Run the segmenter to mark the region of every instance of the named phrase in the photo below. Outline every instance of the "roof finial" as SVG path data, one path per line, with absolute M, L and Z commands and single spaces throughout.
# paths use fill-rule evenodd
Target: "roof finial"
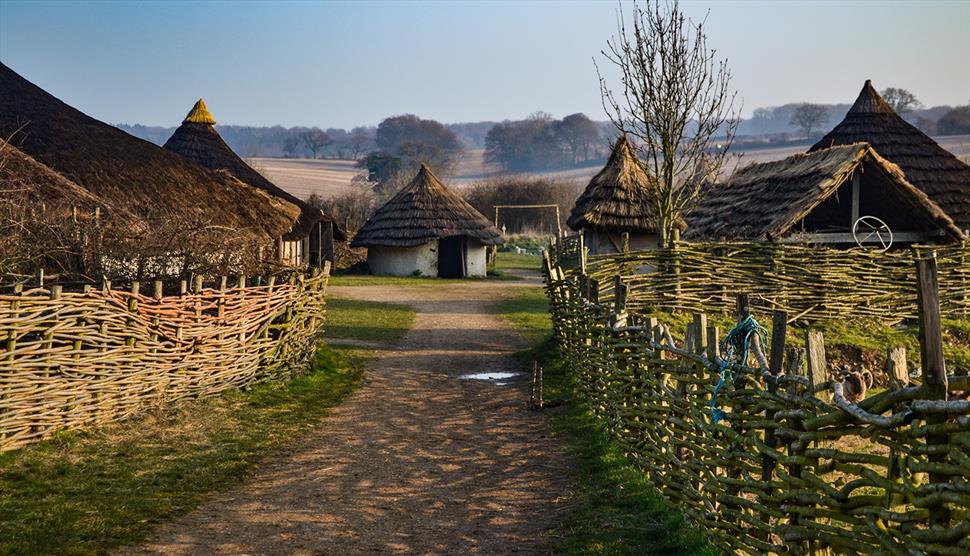
M 209 111 L 203 99 L 200 98 L 195 104 L 182 123 L 198 123 L 211 125 L 215 125 L 216 123 L 215 119 Z

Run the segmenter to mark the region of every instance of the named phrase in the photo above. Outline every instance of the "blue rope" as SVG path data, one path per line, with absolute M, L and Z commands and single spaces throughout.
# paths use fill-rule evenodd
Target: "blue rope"
M 753 334 L 760 336 L 762 345 L 767 345 L 767 330 L 758 323 L 752 316 L 748 315 L 737 324 L 728 334 L 722 343 L 721 348 L 723 359 L 720 369 L 720 380 L 715 386 L 710 404 L 712 424 L 716 424 L 727 417 L 726 413 L 717 406 L 718 394 L 726 382 L 733 379 L 733 366 L 743 367 L 748 358 L 751 339 Z

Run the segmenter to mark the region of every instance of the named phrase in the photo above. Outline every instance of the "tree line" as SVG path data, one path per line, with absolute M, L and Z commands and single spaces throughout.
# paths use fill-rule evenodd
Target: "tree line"
M 544 112 L 536 112 L 523 121 L 507 121 L 494 125 L 485 136 L 485 161 L 506 171 L 531 171 L 564 168 L 601 160 L 607 152 L 611 138 L 602 123 L 593 121 L 584 114 L 580 113 L 569 115 L 559 120 Z

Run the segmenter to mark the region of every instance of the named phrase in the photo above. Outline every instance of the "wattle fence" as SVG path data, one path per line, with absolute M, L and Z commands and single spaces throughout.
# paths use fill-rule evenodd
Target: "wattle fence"
M 852 318 L 872 318 L 889 323 L 916 318 L 916 284 L 913 270 L 917 260 L 932 250 L 938 262 L 940 298 L 944 313 L 950 316 L 970 316 L 970 244 L 916 248 L 883 253 L 870 249 L 831 249 L 772 243 L 680 243 L 670 249 L 581 257 L 579 235 L 558 240 L 551 252 L 567 273 L 583 274 L 596 281 L 602 300 L 612 294 L 613 276 L 622 275 L 630 287 L 628 306 L 635 309 L 684 310 L 726 313 L 733 311 L 735 290 L 741 285 L 749 295 L 752 309 L 764 312 L 780 309 L 807 321 Z
M 201 279 L 174 285 L 167 295 L 165 283 L 154 282 L 147 293 L 136 281 L 124 289 L 113 288 L 110 282 L 69 291 L 60 285 L 15 286 L 0 294 L 0 451 L 16 448 L 49 436 L 56 432 L 118 420 L 142 412 L 148 407 L 189 397 L 208 396 L 266 379 L 287 377 L 307 369 L 320 335 L 325 315 L 325 293 L 330 267 L 323 272 L 256 279 L 223 277 L 206 288 Z
M 970 554 L 970 405 L 963 394 L 970 389 L 967 369 L 946 371 L 943 359 L 939 293 L 951 286 L 937 281 L 937 259 L 925 259 L 911 265 L 906 280 L 914 289 L 896 301 L 920 318 L 921 370 L 919 378 L 911 378 L 904 355 L 894 350 L 887 359 L 888 389 L 858 401 L 858 382 L 836 376 L 826 364 L 823 335 L 814 329 L 803 330 L 804 343 L 790 341 L 789 325 L 799 315 L 784 307 L 761 313 L 752 296 L 735 294 L 749 290 L 746 282 L 733 283 L 725 294 L 718 283 L 712 305 L 719 313 L 729 297 L 739 320 L 734 334 L 724 336 L 700 311 L 681 334 L 643 312 L 660 296 L 648 279 L 638 281 L 632 276 L 601 274 L 598 280 L 586 274 L 597 264 L 563 248 L 566 262 L 579 262 L 576 268 L 560 266 L 555 246 L 544 268 L 555 336 L 570 372 L 576 377 L 585 403 L 606 424 L 612 436 L 667 499 L 711 533 L 712 540 L 726 553 L 761 554 Z M 598 268 L 627 268 L 629 255 L 620 254 Z M 748 316 L 771 321 L 770 332 L 760 333 Z M 709 300 L 697 299 L 698 307 L 706 307 Z

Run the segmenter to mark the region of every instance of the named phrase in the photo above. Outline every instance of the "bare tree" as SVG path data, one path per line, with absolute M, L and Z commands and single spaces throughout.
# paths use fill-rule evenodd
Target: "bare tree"
M 351 130 L 349 139 L 353 157 L 353 160 L 357 160 L 362 153 L 365 152 L 373 141 L 373 134 L 368 132 L 366 128 L 360 127 L 356 127 Z
M 811 137 L 812 130 L 822 125 L 827 121 L 829 117 L 827 107 L 817 104 L 803 103 L 794 112 L 790 120 L 789 125 L 796 127 L 803 131 L 807 137 Z
M 906 89 L 898 88 L 888 88 L 880 93 L 884 99 L 893 109 L 898 114 L 903 115 L 916 109 L 922 108 L 923 104 L 917 99 L 913 93 Z
M 301 138 L 307 150 L 312 154 L 312 158 L 316 159 L 319 151 L 331 143 L 333 141 L 327 133 L 317 128 L 313 128 L 302 133 Z
M 730 73 L 726 61 L 717 59 L 715 50 L 708 48 L 704 20 L 696 23 L 684 17 L 677 2 L 653 0 L 644 9 L 634 2 L 632 28 L 628 30 L 621 12 L 618 19 L 617 31 L 600 54 L 620 71 L 620 89 L 615 93 L 596 64 L 604 107 L 616 129 L 639 142 L 640 162 L 651 179 L 657 213 L 660 246 L 668 246 L 678 239 L 680 218 L 695 204 L 704 183 L 716 179 L 725 160 L 740 120 L 734 107 L 736 93 L 729 90 Z
M 290 136 L 285 139 L 282 144 L 282 149 L 283 154 L 287 157 L 295 156 L 300 147 L 301 139 L 294 136 Z

